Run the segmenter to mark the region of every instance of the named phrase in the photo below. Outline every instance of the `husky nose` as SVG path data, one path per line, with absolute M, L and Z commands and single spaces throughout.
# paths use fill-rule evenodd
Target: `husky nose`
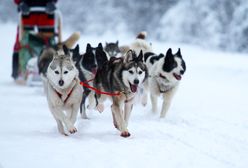
M 181 70 L 180 73 L 182 76 L 184 74 L 184 70 Z
M 64 82 L 63 80 L 59 80 L 59 85 L 62 86 L 63 86 Z
M 138 85 L 139 84 L 139 80 L 137 79 L 135 79 L 134 82 L 134 84 Z

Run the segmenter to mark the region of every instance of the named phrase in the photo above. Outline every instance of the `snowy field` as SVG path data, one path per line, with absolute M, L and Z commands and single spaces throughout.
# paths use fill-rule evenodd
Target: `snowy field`
M 152 41 L 155 52 L 165 52 L 171 46 L 174 52 L 180 47 L 187 66 L 187 70 L 171 107 L 165 119 L 159 119 L 159 115 L 151 115 L 151 104 L 144 108 L 139 104 L 135 105 L 129 123 L 130 138 L 121 138 L 118 131 L 113 127 L 110 109 L 108 108 L 101 114 L 95 111 L 89 113 L 90 120 L 83 120 L 79 116 L 76 125 L 78 132 L 74 135 L 67 137 L 60 135 L 57 130 L 55 121 L 49 111 L 46 100 L 41 87 L 17 86 L 10 77 L 11 73 L 12 48 L 14 43 L 16 28 L 13 24 L 0 25 L 0 115 L 0 168 L 66 168 L 70 167 L 101 168 L 198 168 L 248 168 L 248 162 L 248 88 L 248 54 L 226 53 L 218 51 L 213 51 L 190 45 L 162 43 Z M 132 38 L 106 35 L 106 37 L 82 37 L 80 43 L 81 51 L 85 51 L 85 44 L 89 42 L 95 45 L 99 42 L 112 41 L 119 39 L 121 45 L 132 42 Z

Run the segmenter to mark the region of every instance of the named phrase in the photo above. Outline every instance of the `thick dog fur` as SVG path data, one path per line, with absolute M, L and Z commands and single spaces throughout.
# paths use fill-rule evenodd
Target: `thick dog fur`
M 146 80 L 148 73 L 147 68 L 143 61 L 143 56 L 142 51 L 137 58 L 136 53 L 130 50 L 124 57 L 118 58 L 114 58 L 114 57 L 104 64 L 102 68 L 97 71 L 96 77 L 94 81 L 94 87 L 102 91 L 110 93 L 118 93 L 121 95 L 115 96 L 110 96 L 97 93 L 93 92 L 90 94 L 89 101 L 90 103 L 89 108 L 93 108 L 97 107 L 99 111 L 103 111 L 103 103 L 106 98 L 110 98 L 113 103 L 111 107 L 113 118 L 114 126 L 121 132 L 121 136 L 126 137 L 131 136 L 127 128 L 128 124 L 129 117 L 132 110 L 135 95 L 136 95 L 138 87 Z
M 79 72 L 79 80 L 92 86 L 93 85 L 92 81 L 88 81 L 94 79 L 98 68 L 101 68 L 102 66 L 108 59 L 105 51 L 104 51 L 101 43 L 100 42 L 96 48 L 90 46 L 92 45 L 88 44 L 87 43 L 86 52 L 82 55 L 77 54 L 79 55 L 74 54 L 74 60 L 76 63 L 76 67 L 78 68 Z M 84 92 L 82 96 L 82 100 L 80 108 L 81 117 L 85 119 L 87 119 L 86 108 L 85 106 L 86 100 L 91 91 L 89 88 L 85 87 L 84 88 Z
M 77 130 L 74 125 L 75 124 L 82 96 L 82 87 L 80 86 L 80 82 L 78 78 L 78 71 L 74 64 L 69 51 L 66 46 L 63 46 L 63 50 L 56 51 L 51 62 L 50 63 L 47 69 L 46 77 L 43 77 L 45 90 L 49 107 L 49 108 L 57 123 L 58 131 L 64 135 L 68 135 L 67 131 L 72 134 L 76 132 Z M 64 128 L 65 125 L 66 131 Z
M 121 56 L 119 47 L 118 42 L 119 41 L 114 42 L 116 43 L 110 42 L 111 43 L 106 42 L 106 44 L 104 48 L 104 50 L 107 54 L 109 59 L 112 57 L 119 57 L 120 54 Z
M 160 115 L 161 118 L 164 118 L 170 106 L 173 97 L 177 89 L 183 74 L 185 73 L 186 69 L 186 65 L 182 57 L 180 49 L 179 48 L 176 54 L 172 54 L 172 50 L 168 48 L 166 55 L 162 54 L 157 55 L 151 52 L 145 53 L 145 61 L 147 66 L 149 70 L 149 77 L 147 82 L 150 93 L 150 95 L 152 106 L 152 110 L 155 114 L 157 111 L 157 99 L 161 94 L 163 97 L 163 102 L 162 109 Z M 146 104 L 147 100 L 147 95 L 145 92 L 143 100 L 143 104 Z

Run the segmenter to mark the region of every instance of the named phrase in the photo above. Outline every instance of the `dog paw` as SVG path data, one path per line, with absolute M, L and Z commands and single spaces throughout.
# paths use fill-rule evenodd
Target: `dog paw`
M 77 130 L 74 126 L 72 129 L 71 127 L 68 131 L 72 134 L 73 134 L 77 132 Z
M 123 131 L 121 134 L 122 137 L 126 138 L 130 136 L 131 134 L 127 131 Z

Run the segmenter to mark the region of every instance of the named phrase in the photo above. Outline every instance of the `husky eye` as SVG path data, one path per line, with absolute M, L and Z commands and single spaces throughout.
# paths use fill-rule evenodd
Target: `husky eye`
M 59 74 L 59 71 L 55 71 L 55 74 Z
M 131 74 L 135 73 L 131 70 L 129 70 L 129 73 Z
M 67 74 L 68 72 L 69 71 L 64 71 L 64 74 Z
M 164 79 L 166 79 L 166 77 L 161 74 L 158 76 Z
M 142 71 L 139 71 L 138 74 L 142 74 Z

